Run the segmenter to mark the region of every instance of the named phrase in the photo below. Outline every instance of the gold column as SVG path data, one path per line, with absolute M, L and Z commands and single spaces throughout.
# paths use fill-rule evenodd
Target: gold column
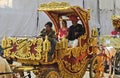
M 45 62 L 48 62 L 48 53 L 50 49 L 50 41 L 48 39 L 48 35 L 47 37 L 46 35 L 45 40 L 43 43 L 43 50 L 45 53 Z

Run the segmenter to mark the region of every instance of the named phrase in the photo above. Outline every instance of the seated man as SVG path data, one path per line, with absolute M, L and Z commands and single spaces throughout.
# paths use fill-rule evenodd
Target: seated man
M 70 21 L 71 19 L 73 26 L 72 24 L 68 30 L 68 39 L 69 41 L 68 46 L 73 47 L 73 48 L 77 46 L 78 46 L 78 37 L 79 37 L 85 33 L 85 31 L 84 27 L 80 24 L 78 24 L 78 20 L 77 16 L 71 15 L 70 17 Z
M 47 22 L 45 25 L 46 28 L 42 30 L 39 36 L 43 38 L 44 40 L 46 35 L 47 35 L 49 40 L 51 43 L 51 49 L 48 54 L 48 60 L 50 61 L 52 59 L 52 55 L 54 52 L 56 44 L 56 39 L 55 32 L 52 28 L 52 23 L 51 22 Z

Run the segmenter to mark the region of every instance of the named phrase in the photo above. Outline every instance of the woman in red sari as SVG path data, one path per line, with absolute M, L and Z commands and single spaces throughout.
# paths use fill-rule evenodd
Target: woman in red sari
M 60 41 L 63 37 L 67 37 L 68 31 L 67 24 L 66 20 L 62 20 L 62 26 L 59 30 L 58 38 Z

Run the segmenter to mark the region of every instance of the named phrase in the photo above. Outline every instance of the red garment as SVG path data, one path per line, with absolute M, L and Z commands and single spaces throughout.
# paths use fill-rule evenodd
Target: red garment
M 78 20 L 77 16 L 73 15 L 72 15 L 68 18 L 70 18 L 70 20 L 74 21 L 78 21 Z
M 117 35 L 118 32 L 114 30 L 110 33 L 113 35 Z
M 67 28 L 65 29 L 60 28 L 59 32 L 59 34 L 60 32 L 59 37 L 62 38 L 67 35 L 67 31 L 68 29 Z

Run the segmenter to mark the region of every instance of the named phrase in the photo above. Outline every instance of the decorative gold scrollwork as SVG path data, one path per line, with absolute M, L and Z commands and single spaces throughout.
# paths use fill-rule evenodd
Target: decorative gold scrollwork
M 68 47 L 68 40 L 65 38 L 63 38 L 62 41 L 62 48 L 65 49 Z
M 46 10 L 44 9 L 51 10 L 55 10 L 56 8 L 56 10 L 60 9 L 64 9 L 70 7 L 69 3 L 65 2 L 50 2 L 52 3 L 42 4 L 38 7 L 41 8 L 37 10 Z
M 113 26 L 116 28 L 119 28 L 120 26 L 120 16 L 116 15 L 112 15 L 114 16 L 111 16 Z

